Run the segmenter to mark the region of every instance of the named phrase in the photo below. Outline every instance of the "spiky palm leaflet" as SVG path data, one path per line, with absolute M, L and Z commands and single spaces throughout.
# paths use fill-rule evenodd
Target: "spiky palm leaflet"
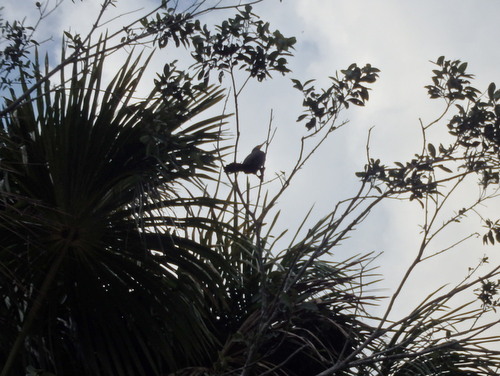
M 222 259 L 210 248 L 175 234 L 175 227 L 183 219 L 176 216 L 175 206 L 215 205 L 215 201 L 193 198 L 186 200 L 179 196 L 176 182 L 213 172 L 216 153 L 208 148 L 219 136 L 219 128 L 224 116 L 196 119 L 223 97 L 221 91 L 211 88 L 196 91 L 181 104 L 177 99 L 161 96 L 161 88 L 156 87 L 147 99 L 139 101 L 133 98 L 148 60 L 129 58 L 108 85 L 103 84 L 104 53 L 96 56 L 75 64 L 69 80 L 61 70 L 61 86 L 54 90 L 49 82 L 38 89 L 37 93 L 2 121 L 0 145 L 1 202 L 0 215 L 0 364 L 10 361 L 9 370 L 21 374 L 28 365 L 63 375 L 126 375 L 166 373 L 195 361 L 201 362 L 210 357 L 217 340 L 203 318 L 210 313 L 203 303 L 206 289 L 212 294 L 220 287 Z M 203 225 L 203 220 L 190 217 L 189 226 Z

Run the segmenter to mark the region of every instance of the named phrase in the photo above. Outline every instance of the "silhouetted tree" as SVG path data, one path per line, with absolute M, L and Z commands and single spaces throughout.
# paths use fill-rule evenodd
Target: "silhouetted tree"
M 350 197 L 339 200 L 333 209 L 310 226 L 308 213 L 286 247 L 278 230 L 279 200 L 315 151 L 345 123 L 339 123 L 339 114 L 353 106 L 364 106 L 369 99 L 369 87 L 378 77 L 378 68 L 353 64 L 331 77 L 327 88 L 317 89 L 315 81 L 292 79 L 293 87 L 303 95 L 303 113 L 298 119 L 304 131 L 292 170 L 267 179 L 232 173 L 238 171 L 254 173 L 263 168 L 265 154 L 273 144 L 272 120 L 256 166 L 250 170 L 247 158 L 238 164 L 241 94 L 249 79 L 264 81 L 274 73 L 286 74 L 296 38 L 286 37 L 258 17 L 250 4 L 214 5 L 206 1 L 195 1 L 185 7 L 168 0 L 120 28 L 94 38 L 103 28 L 102 17 L 115 2 L 105 1 L 88 35 L 65 33 L 61 61 L 55 67 L 41 61 L 34 50 L 36 30 L 19 22 L 2 23 L 4 43 L 0 62 L 1 88 L 7 98 L 0 112 L 0 361 L 3 376 L 27 373 L 31 375 L 391 375 L 494 375 L 500 368 L 499 353 L 489 345 L 500 339 L 493 331 L 499 320 L 488 316 L 498 305 L 499 266 L 480 276 L 476 267 L 458 285 L 432 292 L 408 314 L 388 320 L 395 304 L 416 266 L 435 256 L 453 252 L 453 246 L 436 251 L 430 242 L 438 234 L 494 198 L 499 181 L 500 93 L 492 83 L 483 96 L 473 85 L 465 63 L 438 58 L 428 90 L 431 97 L 445 101 L 444 114 L 422 128 L 425 146 L 409 161 L 387 165 L 369 155 L 364 171 L 357 173 L 360 188 Z M 416 256 L 393 295 L 384 301 L 367 289 L 380 278 L 372 265 L 377 256 L 369 252 L 338 262 L 330 257 L 379 203 L 394 198 L 419 202 L 425 219 Z M 148 62 L 155 57 L 132 53 L 113 77 L 102 77 L 107 57 L 125 47 L 149 46 L 186 48 L 193 60 L 188 69 L 167 61 L 147 99 L 134 97 Z M 471 205 L 459 208 L 443 221 L 444 206 L 453 204 L 454 192 L 470 177 L 479 176 L 481 193 Z M 224 143 L 227 114 L 234 111 L 234 159 L 229 164 L 223 161 L 228 152 Z M 429 129 L 445 123 L 452 138 L 449 144 L 427 140 Z M 499 220 L 482 218 L 487 227 L 484 242 L 500 242 Z M 474 291 L 479 301 L 454 306 L 452 299 Z M 200 16 L 209 12 L 222 15 L 217 25 L 204 25 Z M 386 305 L 382 314 L 375 317 L 368 307 L 375 304 Z M 42 22 L 51 10 L 37 4 Z M 454 245 L 472 236 L 465 234 Z

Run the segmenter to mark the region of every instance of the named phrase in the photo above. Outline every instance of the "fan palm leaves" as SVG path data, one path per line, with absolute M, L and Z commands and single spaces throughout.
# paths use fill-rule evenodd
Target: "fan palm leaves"
M 75 64 L 69 80 L 61 70 L 60 86 L 54 90 L 49 82 L 2 121 L 0 145 L 0 236 L 2 240 L 0 252 L 0 363 L 5 365 L 2 375 L 12 372 L 21 374 L 28 365 L 60 374 L 85 375 L 118 375 L 161 374 L 194 361 L 201 362 L 209 356 L 217 340 L 203 318 L 208 313 L 203 304 L 207 287 L 213 293 L 220 287 L 222 260 L 211 248 L 177 235 L 175 229 L 180 224 L 191 226 L 202 225 L 202 219 L 176 217 L 175 207 L 214 205 L 214 201 L 193 197 L 187 200 L 179 196 L 177 183 L 214 170 L 215 152 L 206 147 L 218 138 L 222 115 L 196 121 L 196 117 L 222 99 L 222 91 L 215 89 L 195 90 L 188 97 L 176 98 L 163 95 L 159 85 L 145 101 L 134 100 L 133 96 L 147 63 L 140 58 L 127 60 L 107 86 L 103 86 L 104 53 L 97 51 L 96 56 Z
M 288 375 L 293 376 L 318 374 L 336 362 L 349 356 L 375 329 L 362 321 L 366 316 L 365 305 L 375 302 L 376 297 L 368 296 L 364 290 L 374 279 L 372 267 L 366 267 L 374 255 L 358 256 L 341 262 L 314 260 L 313 255 L 319 251 L 326 251 L 326 246 L 317 240 L 318 234 L 310 233 L 281 252 L 276 252 L 271 241 L 267 237 L 259 242 L 255 241 L 255 232 L 245 231 L 250 224 L 242 217 L 241 232 L 233 234 L 214 227 L 214 233 L 218 234 L 219 251 L 231 266 L 232 274 L 224 277 L 225 304 L 213 309 L 212 326 L 217 328 L 220 349 L 209 365 L 193 364 L 171 375 Z M 219 214 L 230 218 L 220 222 L 234 222 L 227 208 Z M 227 206 L 233 205 L 228 201 Z

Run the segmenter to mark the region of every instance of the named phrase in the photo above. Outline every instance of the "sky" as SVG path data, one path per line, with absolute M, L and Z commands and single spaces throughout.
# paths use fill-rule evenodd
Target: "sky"
M 359 65 L 369 63 L 381 70 L 380 77 L 370 94 L 370 100 L 365 108 L 354 108 L 343 114 L 350 124 L 340 130 L 303 170 L 286 198 L 291 213 L 283 215 L 293 228 L 313 204 L 315 216 L 321 217 L 340 199 L 350 197 L 359 185 L 353 172 L 362 170 L 366 160 L 365 150 L 369 129 L 373 127 L 370 142 L 370 154 L 389 164 L 394 161 L 405 161 L 421 150 L 422 138 L 419 121 L 427 123 L 438 117 L 443 109 L 443 103 L 429 100 L 424 86 L 431 83 L 432 62 L 442 55 L 469 63 L 469 71 L 476 76 L 475 85 L 484 91 L 490 82 L 500 82 L 500 50 L 497 46 L 500 35 L 500 3 L 493 1 L 348 1 L 297 1 L 267 2 L 269 11 L 259 13 L 285 34 L 295 35 L 298 41 L 292 66 L 293 76 L 301 79 L 314 78 L 325 83 L 325 77 L 355 62 Z M 384 252 L 376 262 L 384 279 L 379 286 L 383 295 L 390 294 L 415 256 L 420 240 L 419 236 L 422 213 L 418 205 L 391 201 L 377 208 L 335 255 L 340 258 L 344 255 L 367 251 Z M 474 266 L 485 253 L 490 257 L 490 267 L 500 263 L 499 246 L 482 248 L 480 239 L 474 239 L 449 254 L 419 267 L 400 300 L 399 310 L 404 311 L 429 294 L 432 290 L 450 281 L 457 281 L 464 277 L 469 267 Z M 262 114 L 256 123 L 265 124 L 271 108 L 279 131 L 270 154 L 268 169 L 280 170 L 303 131 L 294 121 L 297 114 L 290 110 L 290 103 L 301 103 L 286 89 L 278 85 L 262 91 L 271 95 L 262 97 L 249 92 L 249 98 L 256 106 L 248 112 Z M 436 250 L 446 247 L 451 240 L 471 231 L 472 226 L 477 226 L 477 217 L 470 222 L 455 226 L 438 238 L 435 246 Z M 464 203 L 477 197 L 477 189 L 474 184 L 456 197 L 457 209 Z M 500 206 L 498 201 L 491 203 L 490 212 L 497 213 Z M 435 129 L 436 136 L 441 137 L 444 129 Z
M 353 108 L 343 114 L 342 120 L 350 120 L 348 124 L 333 134 L 331 138 L 298 175 L 296 180 L 278 204 L 282 212 L 279 227 L 292 229 L 298 226 L 309 209 L 314 206 L 311 223 L 327 214 L 338 201 L 352 196 L 359 184 L 354 173 L 362 170 L 366 160 L 366 146 L 369 129 L 373 127 L 370 142 L 370 155 L 386 162 L 405 161 L 421 150 L 422 140 L 419 120 L 426 124 L 440 115 L 444 104 L 428 99 L 424 86 L 430 83 L 432 64 L 440 55 L 469 62 L 468 71 L 476 75 L 475 86 L 484 91 L 493 80 L 500 87 L 500 3 L 496 0 L 422 0 L 418 1 L 392 0 L 375 1 L 371 0 L 346 1 L 342 0 L 266 0 L 255 7 L 255 12 L 286 36 L 296 36 L 295 58 L 290 59 L 293 72 L 289 78 L 277 76 L 263 84 L 251 83 L 240 99 L 242 131 L 240 151 L 241 160 L 254 146 L 265 141 L 271 111 L 276 134 L 268 152 L 266 175 L 271 178 L 276 172 L 289 170 L 296 154 L 301 137 L 307 134 L 305 128 L 294 120 L 301 114 L 301 98 L 290 82 L 290 77 L 304 80 L 315 77 L 319 85 L 327 82 L 327 77 L 355 62 L 359 65 L 369 63 L 381 70 L 380 77 L 370 94 L 370 100 L 365 108 Z M 381 205 L 334 254 L 339 259 L 370 251 L 384 253 L 375 261 L 384 280 L 378 285 L 380 295 L 390 295 L 417 251 L 422 214 L 418 204 L 398 202 Z M 467 272 L 467 267 L 476 265 L 486 251 L 494 267 L 500 262 L 499 246 L 483 248 L 479 238 L 456 249 L 451 255 L 440 257 L 418 269 L 403 294 L 399 307 L 404 312 L 444 282 L 460 280 Z M 88 28 L 102 0 L 87 0 L 73 4 L 69 1 L 49 18 L 50 28 L 42 29 L 46 38 L 69 29 L 83 33 Z M 477 218 L 454 228 L 437 241 L 434 249 L 440 249 L 461 234 L 476 230 Z M 3 0 L 4 13 L 21 19 L 30 12 L 16 0 Z M 151 75 L 161 70 L 166 60 L 177 58 L 176 51 L 159 51 L 150 68 Z M 459 208 L 463 200 L 476 199 L 477 189 L 473 185 L 458 195 L 456 202 Z M 137 2 L 118 0 L 117 12 L 126 12 L 138 9 Z M 485 209 L 494 215 L 500 207 L 498 200 Z M 127 15 L 110 22 L 110 27 L 125 20 Z M 435 129 L 436 137 L 443 137 L 444 131 L 443 127 Z M 124 58 L 123 54 L 112 57 L 118 63 Z M 155 2 L 141 1 L 144 8 Z M 111 63 L 108 68 L 110 75 L 116 65 Z

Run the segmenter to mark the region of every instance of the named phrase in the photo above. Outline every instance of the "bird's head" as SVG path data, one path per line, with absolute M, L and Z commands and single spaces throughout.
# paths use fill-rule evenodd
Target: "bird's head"
M 258 145 L 255 147 L 254 147 L 253 151 L 258 150 L 260 150 L 262 146 L 263 146 L 267 143 L 266 142 L 262 142 L 264 143 Z

